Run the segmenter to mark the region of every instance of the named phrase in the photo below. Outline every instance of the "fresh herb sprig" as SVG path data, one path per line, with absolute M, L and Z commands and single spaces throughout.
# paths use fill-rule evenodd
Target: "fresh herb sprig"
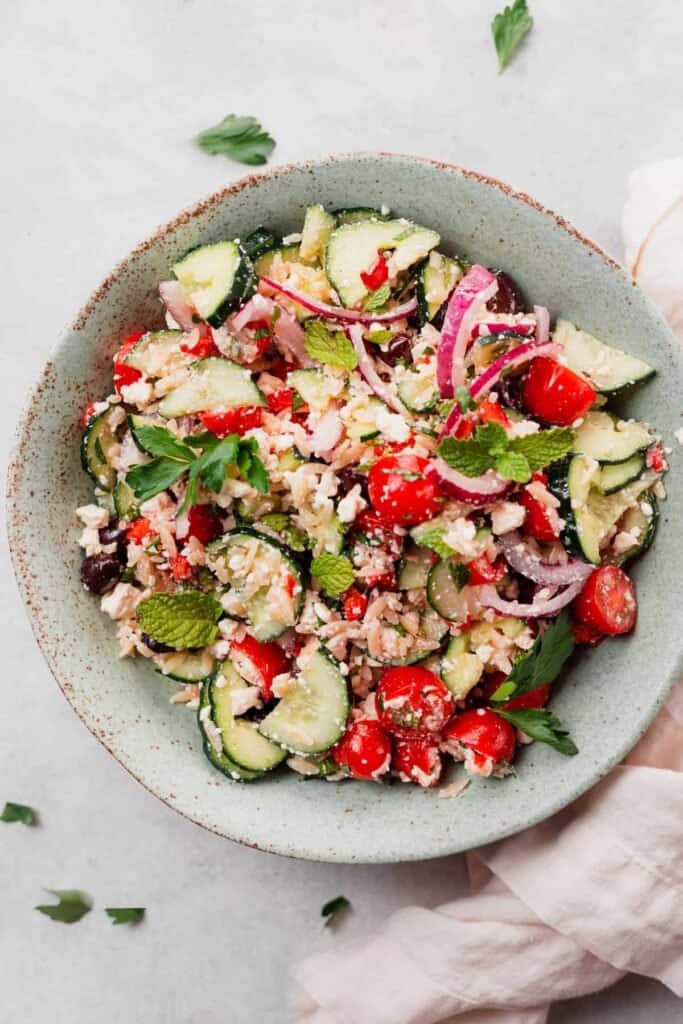
M 446 463 L 468 477 L 480 476 L 489 470 L 494 470 L 502 477 L 520 483 L 527 483 L 533 473 L 562 458 L 571 450 L 575 439 L 574 431 L 567 428 L 554 428 L 525 436 L 514 438 L 509 437 L 501 425 L 492 422 L 477 426 L 473 438 L 461 439 L 450 436 L 443 439 L 438 448 L 438 453 Z
M 145 917 L 145 908 L 105 908 L 105 912 L 112 920 L 112 924 L 116 925 L 125 924 L 137 924 Z
M 562 723 L 553 713 L 546 709 L 523 709 L 507 711 L 503 709 L 496 709 L 496 713 L 536 741 L 544 743 L 561 753 L 568 756 L 572 756 L 578 753 L 578 749 Z
M 543 633 L 538 635 L 532 647 L 513 662 L 512 671 L 491 696 L 493 702 L 504 702 L 532 691 L 555 680 L 573 651 L 575 644 L 575 639 L 570 616 L 564 609 L 560 614 L 546 629 Z
M 35 810 L 29 806 L 11 802 L 6 802 L 2 814 L 0 814 L 0 821 L 7 823 L 21 823 L 27 826 L 32 826 L 37 824 L 37 814 Z
M 230 114 L 216 125 L 200 133 L 195 140 L 198 146 L 205 152 L 212 155 L 223 155 L 238 162 L 250 165 L 264 165 L 275 146 L 275 141 L 254 117 Z
M 494 16 L 491 27 L 494 43 L 498 55 L 499 67 L 499 73 L 503 70 L 533 25 L 533 19 L 529 13 L 526 0 L 515 0 L 512 4 L 505 7 L 503 11 Z
M 342 912 L 351 908 L 352 904 L 345 896 L 339 896 L 325 903 L 321 910 L 321 916 L 325 918 L 324 925 L 328 926 L 336 922 L 338 915 Z
M 92 909 L 91 901 L 86 894 L 78 890 L 54 890 L 48 889 L 47 891 L 57 898 L 57 904 L 47 904 L 37 905 L 34 909 L 55 921 L 67 924 L 76 923 Z

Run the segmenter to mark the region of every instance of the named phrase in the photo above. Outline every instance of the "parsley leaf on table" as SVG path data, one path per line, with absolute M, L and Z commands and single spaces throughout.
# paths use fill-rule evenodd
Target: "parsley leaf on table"
M 321 910 L 321 915 L 325 920 L 325 926 L 332 924 L 338 914 L 343 911 L 352 907 L 351 903 L 345 896 L 339 896 L 325 903 Z
M 47 889 L 50 893 L 58 899 L 58 903 L 51 905 L 37 905 L 35 909 L 55 921 L 68 924 L 76 923 L 92 909 L 92 905 L 87 895 L 78 890 L 55 890 Z
M 533 20 L 528 10 L 526 0 L 515 0 L 512 4 L 505 7 L 503 11 L 495 15 L 491 24 L 493 38 L 499 61 L 499 72 L 503 70 L 527 33 L 532 29 Z
M 37 825 L 37 815 L 35 810 L 29 806 L 11 802 L 6 802 L 2 814 L 0 814 L 0 821 L 8 823 L 14 823 L 18 822 L 28 826 Z
M 275 141 L 254 117 L 248 116 L 242 117 L 230 114 L 218 124 L 200 133 L 195 140 L 200 149 L 212 155 L 224 155 L 236 161 L 249 165 L 264 165 L 275 146 Z
M 105 912 L 112 920 L 112 924 L 116 925 L 123 924 L 135 924 L 141 921 L 145 914 L 145 908 L 105 908 Z

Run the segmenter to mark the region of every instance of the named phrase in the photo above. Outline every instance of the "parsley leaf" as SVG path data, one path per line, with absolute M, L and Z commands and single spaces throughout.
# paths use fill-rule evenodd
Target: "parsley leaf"
M 509 450 L 517 454 L 523 455 L 527 462 L 532 473 L 562 458 L 572 450 L 576 436 L 574 431 L 569 428 L 554 428 L 517 438 L 509 439 Z
M 355 579 L 355 575 L 352 563 L 347 557 L 329 553 L 324 553 L 313 559 L 310 569 L 311 573 L 315 578 L 320 588 L 328 595 L 334 597 L 338 596 L 351 587 Z
M 495 15 L 492 22 L 492 34 L 499 61 L 499 72 L 504 69 L 511 57 L 533 25 L 533 20 L 528 11 L 526 0 L 515 0 L 510 6 L 506 6 L 502 12 Z
M 305 324 L 305 347 L 307 354 L 320 363 L 344 369 L 350 372 L 356 368 L 358 363 L 358 358 L 351 342 L 342 331 L 331 332 L 320 320 L 308 319 Z
M 0 821 L 8 823 L 14 823 L 19 822 L 25 825 L 30 826 L 37 824 L 37 815 L 34 809 L 28 806 L 10 802 L 6 802 L 3 812 L 0 815 Z
M 136 427 L 135 432 L 135 439 L 144 450 L 152 456 L 172 458 L 187 463 L 191 462 L 194 458 L 194 453 L 190 447 L 181 441 L 170 431 L 163 427 L 154 425 Z
M 69 924 L 77 922 L 92 909 L 92 905 L 86 894 L 77 890 L 56 890 L 46 889 L 60 901 L 53 905 L 37 905 L 35 909 L 55 921 Z
M 257 120 L 251 116 L 241 117 L 231 114 L 226 117 L 218 124 L 200 133 L 195 140 L 200 149 L 212 155 L 220 154 L 247 165 L 264 165 L 275 146 L 275 140 L 265 131 Z
M 177 650 L 196 647 L 202 647 L 213 643 L 218 635 L 217 623 L 223 613 L 222 605 L 213 595 L 197 590 L 188 590 L 173 594 L 156 593 L 140 601 L 136 608 L 136 617 L 142 631 L 154 640 L 167 645 Z
M 560 721 L 548 709 L 530 709 L 507 711 L 497 708 L 495 712 L 535 740 L 545 743 L 561 753 L 570 756 L 577 754 L 578 749 L 570 737 L 567 730 Z
M 181 475 L 187 470 L 188 464 L 165 456 L 161 456 L 146 463 L 134 466 L 130 469 L 126 477 L 126 481 L 133 490 L 138 501 L 145 501 L 165 490 L 178 480 Z
M 240 439 L 238 434 L 230 434 L 221 440 L 206 447 L 202 455 L 197 458 L 190 470 L 190 479 L 201 477 L 202 482 L 212 491 L 219 492 L 222 488 L 225 481 L 227 465 L 236 462 L 240 446 Z
M 553 682 L 570 656 L 574 648 L 575 640 L 571 619 L 567 611 L 563 610 L 560 614 L 535 641 L 532 647 L 515 661 L 507 678 L 490 697 L 493 702 L 507 701 L 514 696 L 518 696 L 532 691 L 543 685 Z
M 114 925 L 125 924 L 135 924 L 141 921 L 145 914 L 145 908 L 105 908 L 106 914 L 111 918 Z
M 339 896 L 325 903 L 321 910 L 321 915 L 325 920 L 325 926 L 329 926 L 340 912 L 351 908 L 351 903 L 345 896 Z
M 363 305 L 364 310 L 369 311 L 377 311 L 383 308 L 391 297 L 391 290 L 389 284 L 385 283 L 377 289 L 366 296 Z
M 488 451 L 475 440 L 458 439 L 448 435 L 441 442 L 437 450 L 438 455 L 449 465 L 468 477 L 477 477 L 494 467 L 495 461 Z

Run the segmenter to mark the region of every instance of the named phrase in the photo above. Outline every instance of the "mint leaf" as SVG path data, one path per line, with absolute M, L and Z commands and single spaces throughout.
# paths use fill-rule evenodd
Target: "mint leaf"
M 313 559 L 310 569 L 319 586 L 324 592 L 333 597 L 338 596 L 350 588 L 355 580 L 353 565 L 348 558 L 330 553 L 324 553 Z
M 143 450 L 153 456 L 163 456 L 188 463 L 192 462 L 196 456 L 190 447 L 181 441 L 167 429 L 160 426 L 148 425 L 135 428 L 133 436 Z
M 45 890 L 57 898 L 59 902 L 54 905 L 39 905 L 33 908 L 55 921 L 69 924 L 77 922 L 92 909 L 92 905 L 86 894 L 77 890 L 55 890 Z
M 275 141 L 262 127 L 256 119 L 250 116 L 242 117 L 231 114 L 226 117 L 218 124 L 200 133 L 195 140 L 200 149 L 212 155 L 220 154 L 247 165 L 263 165 L 275 146 Z
M 430 548 L 436 552 L 441 558 L 445 559 L 455 554 L 454 550 L 444 539 L 446 531 L 443 528 L 435 527 L 424 532 L 420 531 L 419 545 Z
M 448 465 L 469 477 L 478 477 L 490 469 L 494 468 L 495 461 L 488 451 L 475 440 L 470 439 L 466 440 L 448 436 L 443 439 L 437 449 L 437 453 Z
M 484 449 L 492 455 L 497 455 L 505 451 L 508 447 L 509 441 L 505 430 L 500 424 L 493 422 L 489 422 L 482 425 L 477 426 L 474 436 L 474 440 Z
M 575 440 L 575 431 L 568 428 L 554 428 L 522 437 L 510 439 L 509 444 L 509 451 L 525 456 L 532 473 L 562 458 L 572 450 Z
M 526 483 L 531 477 L 531 472 L 529 464 L 526 458 L 520 453 L 508 450 L 497 455 L 495 459 L 495 466 L 496 470 L 501 476 L 519 483 Z
M 364 310 L 369 311 L 377 311 L 383 308 L 389 300 L 391 296 L 391 290 L 389 284 L 385 283 L 377 289 L 366 296 L 363 305 Z
M 340 912 L 351 908 L 351 903 L 345 896 L 338 896 L 325 904 L 321 910 L 321 915 L 325 920 L 325 926 L 329 926 Z
M 464 563 L 456 561 L 450 561 L 448 565 L 449 570 L 459 592 L 469 581 L 471 577 L 471 571 Z
M 532 647 L 515 661 L 508 677 L 491 696 L 491 701 L 500 702 L 532 691 L 555 680 L 574 649 L 575 640 L 571 619 L 567 611 L 563 610 L 557 618 L 536 639 Z
M 106 914 L 111 918 L 114 925 L 125 924 L 135 924 L 141 921 L 145 914 L 145 908 L 105 908 Z
M 533 24 L 533 20 L 528 11 L 526 0 L 514 0 L 511 6 L 506 6 L 502 12 L 495 15 L 492 22 L 492 34 L 498 56 L 499 66 L 499 72 L 503 70 Z
M 358 366 L 358 358 L 351 342 L 342 331 L 331 332 L 320 320 L 308 319 L 305 324 L 305 348 L 308 355 L 319 362 L 328 365 L 341 368 L 350 372 Z
M 140 601 L 136 609 L 136 614 L 141 630 L 152 639 L 178 650 L 203 647 L 213 643 L 218 635 L 217 623 L 223 612 L 222 607 L 218 600 L 211 595 L 197 590 L 187 590 L 176 594 L 157 593 Z
M 37 815 L 34 809 L 28 806 L 10 802 L 6 802 L 3 812 L 0 815 L 0 821 L 8 823 L 14 823 L 18 822 L 27 826 L 31 826 L 37 824 Z
M 463 413 L 475 408 L 475 403 L 471 395 L 469 388 L 463 385 L 461 385 L 455 389 L 455 397 L 457 400 L 461 410 Z
M 537 741 L 545 743 L 561 753 L 570 756 L 577 754 L 578 749 L 570 737 L 567 730 L 560 721 L 547 709 L 531 709 L 508 711 L 496 708 L 496 713 L 529 736 Z
M 134 466 L 130 469 L 126 477 L 126 481 L 133 490 L 138 501 L 145 501 L 164 491 L 179 479 L 182 474 L 187 470 L 187 464 L 165 456 L 161 456 L 143 464 Z

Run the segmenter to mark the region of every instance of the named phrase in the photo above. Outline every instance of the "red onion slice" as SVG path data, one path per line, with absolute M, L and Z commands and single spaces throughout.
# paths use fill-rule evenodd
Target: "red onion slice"
M 475 264 L 459 282 L 453 292 L 447 307 L 437 355 L 437 382 L 442 398 L 452 398 L 456 389 L 464 380 L 464 358 L 475 320 L 485 305 L 496 293 L 498 286 L 497 278 L 481 265 Z
M 505 616 L 513 616 L 519 618 L 535 618 L 552 616 L 566 606 L 580 593 L 583 588 L 585 580 L 581 579 L 569 585 L 560 593 L 550 598 L 535 598 L 533 602 L 529 604 L 503 599 L 493 585 L 486 585 L 479 587 L 479 599 L 481 604 L 496 611 Z
M 305 333 L 302 327 L 287 310 L 279 306 L 271 299 L 257 293 L 229 320 L 231 330 L 238 333 L 246 328 L 253 320 L 266 319 L 273 322 L 273 330 L 281 351 L 287 360 L 295 362 L 301 367 L 308 368 L 314 365 L 305 349 Z M 280 311 L 278 317 L 272 321 L 276 309 Z
M 341 307 L 331 306 L 316 300 L 305 294 L 282 284 L 268 277 L 260 277 L 261 281 L 270 288 L 284 295 L 311 312 L 328 319 L 356 323 L 368 324 L 375 323 L 390 323 L 404 318 L 415 311 L 417 304 L 415 297 L 385 313 L 377 313 L 352 310 Z
M 537 342 L 542 343 L 547 341 L 549 337 L 550 321 L 550 315 L 547 307 L 537 306 L 533 306 L 534 314 L 536 318 L 536 326 L 535 337 Z
M 235 331 L 240 331 L 247 327 L 250 322 L 261 319 L 271 319 L 274 309 L 274 304 L 272 300 L 256 292 L 252 297 L 240 310 L 234 314 L 231 320 L 231 325 Z
M 443 492 L 457 500 L 476 507 L 484 507 L 501 499 L 508 491 L 510 483 L 491 470 L 479 477 L 469 477 L 452 468 L 442 459 L 438 457 L 430 461 L 426 475 L 437 482 Z
M 363 337 L 363 329 L 361 325 L 357 324 L 348 329 L 346 333 L 352 342 L 358 358 L 358 370 L 375 394 L 379 398 L 394 411 L 405 415 L 406 411 L 397 396 L 392 393 L 385 382 L 379 377 L 373 362 L 366 349 Z
M 531 580 L 546 586 L 562 586 L 586 580 L 595 567 L 588 563 L 578 560 L 572 560 L 564 564 L 553 564 L 545 562 L 531 550 L 528 544 L 517 531 L 512 531 L 499 537 L 506 560 L 512 569 Z
M 185 332 L 191 331 L 196 326 L 194 318 L 196 314 L 192 307 L 187 303 L 183 287 L 179 281 L 164 281 L 159 284 L 159 291 L 160 297 L 168 312 L 179 328 Z

